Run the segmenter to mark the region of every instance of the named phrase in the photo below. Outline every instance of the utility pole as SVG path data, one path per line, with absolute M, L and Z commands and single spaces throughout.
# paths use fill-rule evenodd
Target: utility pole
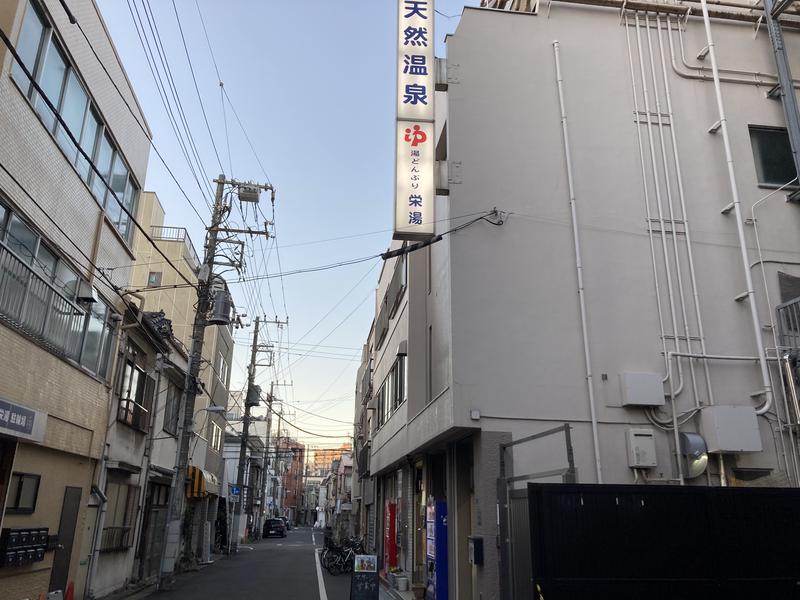
M 270 450 L 270 446 L 272 419 L 272 406 L 274 398 L 274 389 L 277 383 L 273 380 L 270 384 L 270 391 L 267 399 L 268 409 L 266 419 L 266 434 L 263 465 L 264 463 L 264 477 L 262 493 L 262 511 L 264 519 L 268 518 L 266 511 L 266 502 L 267 480 L 269 472 L 269 466 L 271 461 Z M 288 325 L 288 316 L 286 321 L 280 321 L 276 319 L 272 321 L 265 321 L 265 324 L 276 324 L 279 328 L 284 325 Z M 277 385 L 291 386 L 291 384 L 284 384 L 278 383 Z M 277 453 L 277 444 L 276 446 L 276 455 Z
M 175 469 L 170 488 L 167 511 L 166 525 L 162 546 L 158 584 L 161 590 L 174 573 L 179 551 L 185 495 L 183 489 L 186 481 L 190 441 L 194 431 L 195 401 L 201 386 L 199 378 L 206 326 L 215 322 L 209 322 L 209 311 L 213 308 L 211 295 L 215 283 L 213 270 L 216 262 L 218 245 L 224 243 L 242 243 L 230 238 L 220 239 L 219 233 L 230 234 L 239 232 L 223 227 L 224 223 L 232 207 L 225 199 L 225 185 L 237 187 L 240 201 L 258 202 L 260 190 L 271 190 L 274 198 L 274 190 L 271 185 L 246 184 L 226 179 L 223 173 L 213 181 L 217 184 L 210 225 L 207 229 L 203 262 L 199 271 L 197 288 L 198 300 L 192 332 L 190 355 L 184 385 L 181 410 L 184 419 L 179 420 L 178 442 Z M 267 222 L 263 231 L 257 230 L 247 231 L 253 235 L 269 235 Z M 219 297 L 231 307 L 229 296 L 223 299 Z M 230 266 L 241 268 L 241 262 Z
M 235 509 L 234 530 L 234 548 L 238 548 L 239 533 L 242 513 L 244 509 L 244 486 L 246 466 L 246 456 L 251 416 L 251 406 L 257 406 L 260 401 L 260 388 L 255 385 L 255 379 L 258 353 L 271 349 L 271 345 L 259 346 L 260 317 L 256 317 L 253 340 L 251 348 L 251 359 L 248 368 L 248 385 L 244 405 L 243 425 L 240 444 L 240 451 L 237 475 L 237 485 L 240 490 L 240 497 Z M 249 496 L 253 495 L 251 490 Z

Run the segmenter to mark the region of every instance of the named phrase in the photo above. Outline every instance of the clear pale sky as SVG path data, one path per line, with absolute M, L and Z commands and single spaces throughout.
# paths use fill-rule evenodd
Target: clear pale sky
M 198 0 L 223 83 L 277 194 L 275 213 L 280 266 L 273 239 L 263 245 L 254 240 L 246 276 L 285 272 L 376 254 L 386 249 L 391 240 L 393 190 L 396 4 L 394 0 L 295 1 L 263 0 Z M 351 427 L 328 419 L 352 422 L 356 371 L 374 311 L 374 290 L 380 268 L 377 260 L 330 270 L 284 277 L 285 309 L 280 278 L 233 286 L 236 307 L 250 317 L 266 313 L 270 318 L 289 319 L 288 331 L 268 326 L 268 336 L 281 345 L 276 368 L 261 368 L 257 379 L 266 389 L 273 379 L 295 385 L 276 388 L 276 396 L 286 400 L 289 419 L 308 431 L 329 435 L 349 434 Z M 209 211 L 183 156 L 154 83 L 129 7 L 136 6 L 147 25 L 143 0 L 97 0 L 153 133 L 153 141 L 205 220 Z M 230 169 L 218 80 L 194 0 L 175 0 L 210 127 L 227 176 L 264 182 L 265 176 L 227 103 L 225 107 L 231 153 Z M 208 180 L 219 174 L 219 165 L 205 125 L 188 66 L 171 0 L 149 0 L 167 60 Z M 166 225 L 187 227 L 201 256 L 204 228 L 152 150 L 145 188 L 156 192 L 166 208 Z M 455 29 L 464 4 L 477 5 L 479 0 L 438 0 L 436 10 L 455 18 L 436 15 L 437 56 L 445 56 L 444 36 Z M 238 330 L 231 390 L 243 388 L 253 327 Z M 341 439 L 316 438 L 297 432 L 301 442 L 325 447 L 341 444 Z M 261 208 L 271 219 L 271 208 L 265 196 Z M 262 247 L 269 258 L 264 267 Z M 319 241 L 357 235 L 336 241 Z M 252 297 L 258 290 L 261 302 Z

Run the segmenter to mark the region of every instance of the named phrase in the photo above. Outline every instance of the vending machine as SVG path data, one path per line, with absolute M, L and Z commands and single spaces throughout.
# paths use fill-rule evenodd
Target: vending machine
M 427 508 L 426 528 L 427 532 L 427 579 L 425 595 L 425 600 L 448 600 L 448 585 L 447 508 L 446 501 L 442 500 L 435 501 L 430 498 Z

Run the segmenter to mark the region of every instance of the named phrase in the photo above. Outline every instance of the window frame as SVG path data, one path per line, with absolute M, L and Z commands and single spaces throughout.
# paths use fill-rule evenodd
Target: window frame
M 38 500 L 38 495 L 41 485 L 41 475 L 27 472 L 19 472 L 13 471 L 9 480 L 9 485 L 7 494 L 6 512 L 12 514 L 32 514 L 36 511 L 36 507 Z M 26 507 L 20 507 L 19 502 L 22 491 L 23 481 L 26 479 L 34 479 L 36 482 L 32 505 L 30 508 Z M 13 482 L 15 477 L 19 477 L 19 481 L 16 487 L 15 499 L 13 496 Z
M 76 295 L 79 285 L 87 281 L 79 272 L 36 227 L 32 226 L 24 215 L 0 198 L 0 207 L 4 212 L 3 221 L 0 225 L 0 256 L 7 252 L 14 260 L 21 261 L 29 271 L 24 278 L 25 296 L 30 295 L 33 279 L 41 280 L 48 289 L 47 298 L 40 298 L 44 303 L 42 323 L 34 327 L 29 320 L 30 302 L 18 315 L 8 310 L 8 306 L 0 307 L 0 313 L 16 328 L 20 329 L 39 343 L 78 368 L 107 383 L 110 378 L 108 371 L 109 356 L 113 347 L 113 339 L 116 328 L 112 316 L 116 312 L 111 304 L 102 299 L 97 300 L 104 308 L 105 317 L 101 333 L 97 359 L 92 367 L 84 362 L 83 353 L 85 349 L 89 321 L 92 317 L 93 304 L 87 305 L 76 302 Z M 8 245 L 8 225 L 14 218 L 34 236 L 31 259 L 27 261 Z M 65 332 L 62 339 L 54 338 L 50 328 L 54 318 L 65 315 L 55 309 L 56 299 L 55 294 L 70 307 L 72 317 L 80 317 L 72 334 Z M 43 247 L 56 258 L 54 275 L 48 280 L 35 266 L 39 250 Z M 61 269 L 67 269 L 74 277 L 74 288 L 69 296 L 64 287 L 57 280 Z M 7 273 L 0 267 L 0 282 Z
M 128 339 L 124 350 L 120 352 L 120 358 L 115 389 L 118 403 L 117 410 L 117 421 L 122 423 L 140 432 L 146 433 L 151 425 L 154 383 L 148 375 L 146 367 L 146 354 Z M 134 390 L 134 378 L 136 378 L 135 391 Z
M 784 134 L 789 142 L 790 153 L 789 154 L 789 162 L 795 171 L 794 166 L 794 162 L 791 153 L 791 143 L 788 137 L 788 130 L 784 127 L 768 125 L 748 124 L 748 131 L 752 155 L 754 163 L 753 164 L 756 175 L 757 187 L 765 189 L 777 189 L 796 190 L 800 189 L 800 173 L 796 173 L 797 177 L 793 183 L 781 182 L 775 182 L 761 181 L 764 176 L 762 165 L 763 160 L 754 143 L 754 132 L 776 133 L 780 133 Z
M 70 131 L 78 142 L 77 146 L 90 154 L 92 164 L 96 163 L 99 136 L 106 134 L 110 143 L 112 153 L 111 170 L 118 154 L 127 172 L 126 186 L 121 196 L 118 195 L 121 216 L 114 221 L 107 213 L 108 198 L 116 202 L 111 195 L 111 172 L 105 178 L 109 185 L 104 185 L 103 198 L 99 198 L 94 193 L 93 186 L 97 176 L 89 165 L 81 166 L 88 169 L 87 176 L 82 175 L 78 164 L 85 161 L 77 148 L 75 158 L 71 159 L 59 141 L 59 130 L 65 129 L 54 116 L 52 125 L 39 113 L 38 101 L 41 95 L 34 87 L 31 81 L 24 82 L 19 79 L 28 79 L 23 75 L 15 78 L 12 65 L 10 77 L 15 83 L 61 152 L 102 208 L 107 219 L 127 246 L 131 247 L 133 229 L 130 225 L 130 220 L 120 206 L 125 206 L 131 214 L 135 215 L 142 188 L 133 174 L 130 164 L 122 152 L 86 83 L 70 54 L 65 43 L 60 38 L 47 12 L 38 0 L 27 0 L 20 36 L 30 8 L 44 26 L 33 67 L 30 71 L 33 79 L 40 87 L 44 88 L 41 81 L 44 65 L 52 48 L 56 49 L 64 59 L 65 67 L 57 98 L 48 98 L 57 109 L 57 114 L 63 118 L 64 98 L 70 75 L 73 75 L 87 99 L 79 131 Z M 91 154 L 82 146 L 83 134 L 88 118 L 92 112 L 96 118 L 98 125 Z M 133 187 L 130 206 L 126 206 L 127 188 Z M 45 112 L 52 112 L 43 102 Z M 67 142 L 71 145 L 71 140 L 62 132 Z M 16 60 L 12 59 L 12 64 L 18 66 Z
M 173 437 L 177 437 L 181 404 L 183 396 L 183 389 L 170 378 L 166 378 L 167 382 L 165 401 L 164 416 L 162 426 L 162 430 Z M 170 425 L 174 425 L 174 429 L 168 429 Z

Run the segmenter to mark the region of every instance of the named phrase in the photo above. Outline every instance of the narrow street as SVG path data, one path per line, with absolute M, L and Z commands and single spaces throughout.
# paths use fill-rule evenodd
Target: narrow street
M 286 538 L 270 538 L 241 546 L 238 556 L 223 559 L 191 576 L 180 577 L 172 590 L 152 595 L 156 600 L 198 600 L 226 598 L 267 598 L 279 600 L 347 600 L 349 596 L 350 575 L 332 576 L 317 565 L 317 550 L 322 544 L 322 533 L 306 527 L 289 530 Z

